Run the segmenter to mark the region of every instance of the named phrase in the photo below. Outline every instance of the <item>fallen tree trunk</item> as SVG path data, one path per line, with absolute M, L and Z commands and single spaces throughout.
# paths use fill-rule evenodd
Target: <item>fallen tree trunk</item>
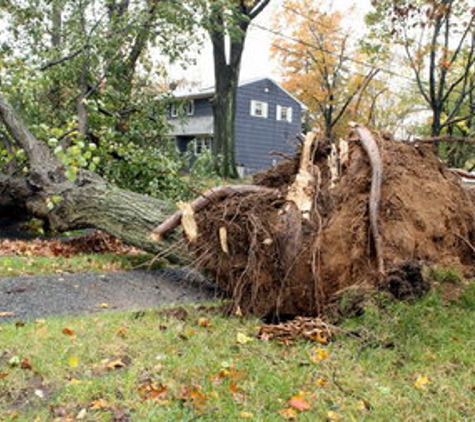
M 29 172 L 23 176 L 0 175 L 0 214 L 16 212 L 27 213 L 31 216 L 44 220 L 55 230 L 64 231 L 86 228 L 97 228 L 113 235 L 128 244 L 152 253 L 159 253 L 169 248 L 174 239 L 170 238 L 167 242 L 157 243 L 150 238 L 150 232 L 170 215 L 176 208 L 174 204 L 159 200 L 115 187 L 94 173 L 82 170 L 75 181 L 68 180 L 65 176 L 65 169 L 60 160 L 56 158 L 47 145 L 35 138 L 19 118 L 4 98 L 0 94 L 0 116 L 8 131 L 18 145 L 24 149 L 29 158 Z

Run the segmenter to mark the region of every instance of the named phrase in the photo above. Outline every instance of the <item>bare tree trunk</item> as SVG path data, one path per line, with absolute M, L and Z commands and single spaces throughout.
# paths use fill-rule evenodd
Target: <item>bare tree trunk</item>
M 226 50 L 226 38 L 227 24 L 222 4 L 210 5 L 210 20 L 211 24 L 208 29 L 213 46 L 214 68 L 216 91 L 214 102 L 214 129 L 213 150 L 216 170 L 222 177 L 238 177 L 235 160 L 235 130 L 236 98 L 242 57 L 249 24 L 269 4 L 270 0 L 262 0 L 246 1 L 240 0 L 236 6 L 238 22 L 237 26 L 240 33 L 229 37 L 229 55 Z

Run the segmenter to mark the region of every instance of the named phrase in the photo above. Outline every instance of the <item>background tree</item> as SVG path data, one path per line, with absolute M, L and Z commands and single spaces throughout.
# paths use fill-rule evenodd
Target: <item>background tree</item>
M 236 98 L 242 58 L 247 34 L 251 21 L 257 17 L 271 1 L 269 0 L 219 0 L 215 1 L 198 1 L 203 19 L 203 25 L 210 37 L 213 49 L 215 84 L 215 95 L 213 100 L 214 120 L 213 152 L 215 159 L 215 165 L 219 174 L 224 177 L 237 177 L 235 158 L 235 133 L 234 124 L 236 113 Z
M 99 173 L 120 186 L 159 196 L 168 188 L 184 190 L 185 186 L 176 176 L 179 168 L 173 149 L 166 149 L 158 142 L 167 131 L 166 106 L 163 100 L 168 94 L 159 83 L 164 74 L 164 60 L 186 60 L 185 51 L 195 39 L 192 35 L 193 22 L 180 16 L 181 4 L 173 1 L 83 0 L 38 0 L 21 2 L 5 2 L 0 5 L 6 24 L 6 41 L 0 54 L 3 71 L 3 90 L 17 107 L 22 110 L 23 116 L 37 137 L 54 145 L 57 155 L 69 162 L 68 171 L 73 172 L 86 167 Z
M 389 38 L 403 48 L 406 58 L 406 63 L 413 73 L 416 85 L 421 97 L 431 110 L 430 135 L 434 137 L 459 135 L 468 136 L 473 133 L 473 105 L 475 86 L 472 79 L 475 72 L 475 10 L 469 1 L 461 0 L 429 0 L 407 1 L 380 0 L 373 2 L 374 9 L 367 19 L 378 39 Z M 438 151 L 444 158 L 448 158 L 452 165 L 462 165 L 461 161 L 455 157 L 460 156 L 460 152 L 471 148 L 441 144 Z
M 281 64 L 284 87 L 297 96 L 308 108 L 312 123 L 322 128 L 326 138 L 332 142 L 347 129 L 346 123 L 356 114 L 360 113 L 359 107 L 363 104 L 362 99 L 368 87 L 378 73 L 378 69 L 364 63 L 365 58 L 357 46 L 357 40 L 351 37 L 352 30 L 343 26 L 343 14 L 339 12 L 325 11 L 320 1 L 308 0 L 298 1 L 286 0 L 283 5 L 283 9 L 275 16 L 274 30 L 277 35 L 273 42 L 272 51 Z

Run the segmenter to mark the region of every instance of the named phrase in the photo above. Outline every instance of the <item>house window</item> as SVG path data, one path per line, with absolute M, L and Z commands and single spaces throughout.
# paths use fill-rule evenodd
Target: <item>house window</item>
M 187 115 L 190 116 L 194 115 L 195 109 L 194 101 L 193 100 L 189 100 L 187 104 Z
M 251 102 L 251 116 L 266 118 L 268 117 L 268 103 L 259 101 L 253 100 Z
M 195 112 L 195 108 L 194 101 L 192 100 L 188 100 L 185 105 L 184 103 L 176 104 L 172 104 L 170 113 L 171 117 L 178 117 L 180 114 L 181 116 L 185 114 L 189 116 L 193 116 Z
M 207 151 L 211 151 L 211 147 L 212 139 L 210 138 L 195 138 L 193 141 L 194 154 L 197 155 Z
M 292 107 L 288 107 L 277 105 L 276 116 L 277 120 L 282 121 L 292 122 Z

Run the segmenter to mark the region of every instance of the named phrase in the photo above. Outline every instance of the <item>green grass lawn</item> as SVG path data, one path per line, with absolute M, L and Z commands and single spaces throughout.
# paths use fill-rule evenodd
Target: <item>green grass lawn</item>
M 186 312 L 156 312 L 104 314 L 99 317 L 66 318 L 0 325 L 0 420 L 36 421 L 81 419 L 91 421 L 130 420 L 137 421 L 276 421 L 288 419 L 303 421 L 446 421 L 473 420 L 475 403 L 475 287 L 471 283 L 457 301 L 445 302 L 434 292 L 415 304 L 390 303 L 382 307 L 369 307 L 364 316 L 345 321 L 342 327 L 353 335 L 341 334 L 328 347 L 304 340 L 288 346 L 259 340 L 255 336 L 260 322 L 254 319 L 224 318 L 216 312 L 188 307 Z
M 163 261 L 155 262 L 152 255 L 148 254 L 128 255 L 118 255 L 110 253 L 104 253 L 102 254 L 80 254 L 69 257 L 44 257 L 32 256 L 28 257 L 24 256 L 0 257 L 0 277 L 11 277 L 33 275 L 60 274 L 67 273 L 96 272 L 113 272 L 130 270 L 136 268 L 143 268 L 147 269 L 160 267 Z

